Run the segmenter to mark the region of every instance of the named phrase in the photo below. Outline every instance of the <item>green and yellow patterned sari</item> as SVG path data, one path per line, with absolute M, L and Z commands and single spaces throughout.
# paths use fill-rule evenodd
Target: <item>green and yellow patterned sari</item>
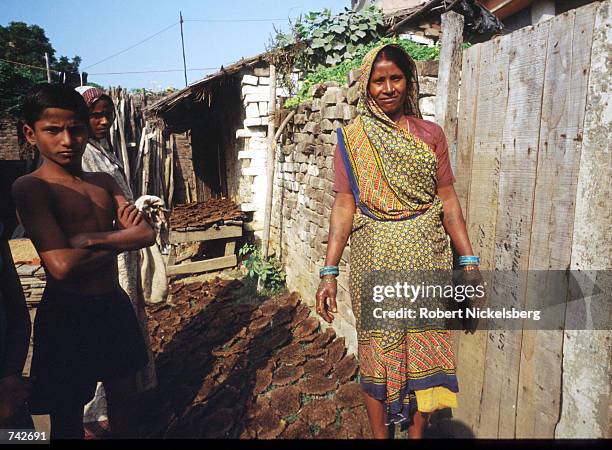
M 339 147 L 358 208 L 354 218 L 351 239 L 350 288 L 353 311 L 359 325 L 361 317 L 361 291 L 365 276 L 374 271 L 428 271 L 452 269 L 452 254 L 449 240 L 441 221 L 442 203 L 437 194 L 437 161 L 434 153 L 425 142 L 398 126 L 388 118 L 367 92 L 368 83 L 375 59 L 384 46 L 370 51 L 362 64 L 360 81 L 361 91 L 358 109 L 360 115 L 350 125 L 338 130 Z M 396 423 L 407 419 L 411 409 L 428 412 L 447 407 L 456 407 L 458 387 L 455 371 L 455 361 L 451 346 L 451 335 L 449 330 L 406 330 L 402 332 L 383 330 L 365 330 L 358 327 L 358 353 L 362 389 L 375 398 L 386 401 L 388 422 Z M 409 56 L 404 54 L 414 69 L 412 79 L 407 80 L 407 113 L 421 118 L 418 103 L 418 84 L 415 64 Z

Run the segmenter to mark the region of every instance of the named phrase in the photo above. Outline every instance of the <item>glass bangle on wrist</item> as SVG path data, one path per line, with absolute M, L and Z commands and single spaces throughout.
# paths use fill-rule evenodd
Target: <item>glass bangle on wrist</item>
M 480 260 L 478 256 L 470 255 L 466 255 L 464 256 L 460 256 L 458 262 L 460 266 L 479 266 L 480 262 Z
M 328 276 L 325 276 L 321 277 L 320 282 L 326 284 L 335 284 L 337 283 L 337 279 L 336 276 L 326 275 Z
M 320 278 L 324 277 L 325 275 L 329 275 L 338 276 L 339 274 L 339 270 L 338 266 L 324 266 L 319 270 L 319 274 Z

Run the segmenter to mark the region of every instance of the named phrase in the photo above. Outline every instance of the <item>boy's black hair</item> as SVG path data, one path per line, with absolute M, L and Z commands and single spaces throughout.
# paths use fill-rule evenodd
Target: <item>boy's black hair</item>
M 77 117 L 87 124 L 89 119 L 89 110 L 82 96 L 71 87 L 67 85 L 61 84 L 42 83 L 33 87 L 27 94 L 23 102 L 22 112 L 25 123 L 32 127 L 37 120 L 39 120 L 45 109 L 50 108 L 58 108 L 72 111 L 76 113 Z

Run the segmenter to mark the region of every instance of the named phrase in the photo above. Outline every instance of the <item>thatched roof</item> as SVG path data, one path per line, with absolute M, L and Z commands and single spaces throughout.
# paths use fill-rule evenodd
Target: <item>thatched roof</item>
M 192 83 L 183 89 L 165 97 L 147 108 L 147 113 L 152 115 L 161 116 L 170 111 L 181 102 L 188 101 L 199 102 L 203 101 L 210 92 L 211 88 L 215 81 L 219 82 L 225 77 L 235 74 L 244 68 L 264 64 L 267 53 L 262 53 L 258 55 L 250 58 L 244 58 L 226 67 L 222 66 L 220 70 L 197 81 Z
M 387 30 L 387 36 L 392 35 L 397 33 L 401 27 L 417 24 L 422 19 L 435 12 L 438 17 L 452 6 L 455 2 L 447 0 L 430 0 L 430 1 L 415 7 L 395 11 L 390 14 L 386 14 L 384 19 Z

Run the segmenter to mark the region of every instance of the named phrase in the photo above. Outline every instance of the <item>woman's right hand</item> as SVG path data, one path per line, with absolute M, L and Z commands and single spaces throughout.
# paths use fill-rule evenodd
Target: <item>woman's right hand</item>
M 326 322 L 331 323 L 334 319 L 334 315 L 330 313 L 337 313 L 336 294 L 337 296 L 337 281 L 335 276 L 331 275 L 325 275 L 321 280 L 316 293 L 316 311 Z

